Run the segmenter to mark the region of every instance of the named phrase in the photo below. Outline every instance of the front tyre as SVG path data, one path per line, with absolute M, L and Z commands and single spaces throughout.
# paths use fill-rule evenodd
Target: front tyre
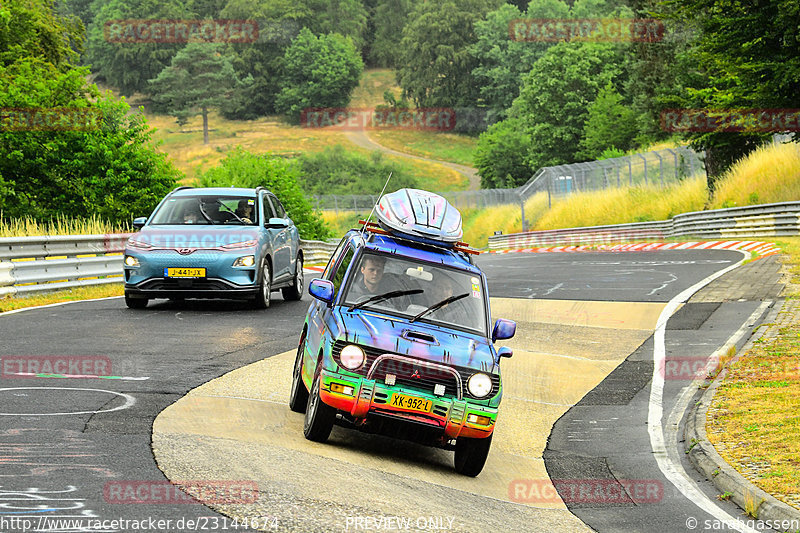
M 265 309 L 269 308 L 271 299 L 271 275 L 270 264 L 265 258 L 260 271 L 261 282 L 259 284 L 259 289 L 254 301 L 254 307 L 258 309 Z
M 306 439 L 318 442 L 324 442 L 328 439 L 335 421 L 336 410 L 323 402 L 320 396 L 320 390 L 322 378 L 319 368 L 316 373 L 312 387 L 309 394 L 304 423 L 304 434 Z
M 130 296 L 126 293 L 124 297 L 126 306 L 131 309 L 143 309 L 147 307 L 149 299 L 145 298 L 138 298 Z
M 297 301 L 302 299 L 304 286 L 304 282 L 303 261 L 302 256 L 298 256 L 296 262 L 296 272 L 291 286 L 282 289 L 282 295 L 285 301 Z
M 485 438 L 468 438 L 462 437 L 457 439 L 454 460 L 455 471 L 463 475 L 473 477 L 477 476 L 482 470 L 486 462 L 491 444 L 492 436 Z
M 292 377 L 292 381 L 289 404 L 290 410 L 299 413 L 304 413 L 308 404 L 309 394 L 302 379 L 303 357 L 305 349 L 305 339 L 303 335 L 300 341 L 297 353 Z

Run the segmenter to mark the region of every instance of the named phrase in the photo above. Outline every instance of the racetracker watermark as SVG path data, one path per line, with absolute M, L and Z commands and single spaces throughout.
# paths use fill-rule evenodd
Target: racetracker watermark
M 237 20 L 225 19 L 203 20 L 145 19 L 119 19 L 106 22 L 103 29 L 105 41 L 116 43 L 186 43 L 190 42 L 227 43 L 253 43 L 259 40 L 259 23 L 254 20 Z
M 539 480 L 515 480 L 510 483 L 508 488 L 509 500 L 520 503 L 577 503 L 610 504 L 631 503 L 644 504 L 661 502 L 664 496 L 664 488 L 661 481 L 645 479 L 636 480 L 596 479 L 541 479 Z
M 44 107 L 31 107 L 29 108 L 0 108 L 0 131 L 22 132 L 39 131 L 90 131 L 99 130 L 103 123 L 103 112 L 94 108 Z
M 110 481 L 105 484 L 103 491 L 105 501 L 110 504 L 192 504 L 196 503 L 211 504 L 246 504 L 255 503 L 258 498 L 258 486 L 256 482 L 247 480 L 233 481 L 226 480 L 222 481 L 205 480 L 199 481 L 177 481 L 173 483 L 163 480 L 157 481 Z
M 570 41 L 605 42 L 641 42 L 650 43 L 663 41 L 665 30 L 663 22 L 657 19 L 589 18 L 579 19 L 514 19 L 509 22 L 509 35 L 511 40 L 526 42 L 547 42 Z
M 720 358 L 715 355 L 703 357 L 678 357 L 666 359 L 659 364 L 659 371 L 661 376 L 666 380 L 686 380 L 705 379 L 719 368 L 720 364 Z
M 111 376 L 111 359 L 105 356 L 2 356 L 2 371 L 1 375 L 3 379 L 37 378 L 58 377 L 96 377 Z
M 451 131 L 456 128 L 457 114 L 453 108 L 385 109 L 357 108 L 312 108 L 301 111 L 300 126 L 308 128 L 315 128 L 334 127 L 341 130 L 358 131 L 364 130 L 399 129 L 441 131 Z
M 664 109 L 660 115 L 660 124 L 663 131 L 670 132 L 800 132 L 800 109 L 783 109 L 749 108 L 747 109 Z

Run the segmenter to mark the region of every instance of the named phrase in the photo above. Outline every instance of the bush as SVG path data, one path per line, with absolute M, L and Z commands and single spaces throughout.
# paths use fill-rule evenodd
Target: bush
M 0 131 L 0 196 L 4 217 L 28 216 L 41 221 L 59 216 L 80 218 L 95 215 L 114 223 L 128 223 L 132 217 L 149 214 L 161 198 L 173 188 L 181 174 L 152 145 L 152 131 L 141 114 L 131 114 L 129 105 L 108 95 L 101 95 L 95 86 L 87 84 L 88 69 L 71 69 L 61 72 L 51 65 L 35 59 L 22 59 L 7 67 L 0 66 L 0 108 L 25 108 L 53 113 L 60 107 L 86 109 L 90 116 L 101 117 L 88 129 L 66 127 L 56 131 Z
M 299 159 L 302 170 L 302 184 L 305 191 L 314 195 L 337 194 L 372 194 L 378 196 L 391 172 L 392 177 L 388 187 L 390 191 L 406 187 L 417 187 L 416 180 L 401 167 L 385 160 L 380 152 L 373 152 L 369 158 L 361 155 L 346 152 L 340 144 L 321 152 L 301 155 Z
M 222 160 L 219 166 L 210 169 L 199 177 L 199 184 L 204 187 L 235 187 L 254 188 L 263 185 L 277 196 L 298 228 L 302 239 L 326 239 L 331 236 L 331 231 L 305 195 L 300 185 L 300 165 L 295 161 L 271 155 L 255 155 L 238 148 Z
M 532 172 L 526 161 L 531 139 L 524 133 L 521 122 L 516 119 L 508 119 L 491 126 L 488 131 L 480 135 L 474 158 L 475 164 L 481 177 L 481 188 L 500 188 L 515 187 L 523 184 L 531 178 Z

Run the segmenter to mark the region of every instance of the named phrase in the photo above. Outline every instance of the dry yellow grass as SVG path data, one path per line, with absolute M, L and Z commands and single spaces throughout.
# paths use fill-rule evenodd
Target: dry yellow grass
M 130 231 L 125 226 L 110 224 L 96 217 L 92 217 L 88 219 L 70 219 L 58 217 L 48 222 L 40 222 L 28 217 L 4 220 L 0 212 L 0 237 L 16 237 L 50 235 L 74 235 L 120 233 Z
M 758 149 L 734 165 L 718 185 L 711 204 L 712 208 L 731 207 L 796 200 L 800 199 L 800 145 L 796 143 L 768 144 Z
M 413 130 L 386 129 L 388 130 L 373 130 L 368 133 L 379 144 L 398 151 L 432 159 L 451 162 L 467 166 L 473 166 L 473 155 L 477 145 L 477 137 L 445 132 Z
M 776 324 L 767 325 L 777 335 L 773 338 L 763 337 L 731 367 L 713 400 L 707 422 L 708 436 L 722 457 L 762 489 L 784 501 L 800 508 L 800 385 L 800 325 L 794 321 L 791 314 L 779 315 Z M 782 239 L 776 242 L 787 255 L 794 283 L 800 281 L 800 237 Z M 789 295 L 789 305 L 796 305 L 800 294 L 795 291 Z
M 0 312 L 23 308 L 62 302 L 95 299 L 123 295 L 123 286 L 121 282 L 107 285 L 85 287 L 26 297 L 0 299 Z
M 350 103 L 350 107 L 372 108 L 385 103 L 383 96 L 384 92 L 388 90 L 399 100 L 401 96 L 402 90 L 397 83 L 395 73 L 392 69 L 366 69 L 363 74 L 358 87 L 353 92 Z
M 704 178 L 695 177 L 664 188 L 656 186 L 637 186 L 574 194 L 565 199 L 554 201 L 552 208 L 543 215 L 533 227 L 538 230 L 566 228 L 648 221 L 665 220 L 684 212 L 702 210 L 707 200 L 706 183 Z

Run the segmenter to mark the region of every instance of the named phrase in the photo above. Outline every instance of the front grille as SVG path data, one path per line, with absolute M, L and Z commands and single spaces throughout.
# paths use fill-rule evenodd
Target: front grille
M 457 397 L 457 382 L 454 376 L 450 373 L 411 364 L 401 361 L 389 359 L 382 361 L 371 377 L 377 381 L 384 382 L 387 373 L 394 374 L 396 378 L 396 384 L 405 388 L 433 394 L 436 385 L 441 384 L 445 386 L 445 397 Z M 366 358 L 365 364 L 355 373 L 365 376 L 377 358 L 385 354 L 395 355 L 390 352 L 386 352 L 372 347 L 360 346 L 364 350 Z M 465 399 L 477 399 L 467 390 L 467 381 L 477 370 L 450 365 L 443 365 L 455 369 L 460 375 L 463 388 L 462 394 Z M 500 387 L 500 375 L 487 372 L 492 380 L 492 391 L 486 398 L 496 395 Z M 337 361 L 344 346 L 350 344 L 338 340 L 334 345 L 332 352 Z M 412 377 L 417 370 L 419 377 Z
M 207 290 L 211 291 L 216 290 L 231 290 L 230 286 L 220 281 L 204 279 L 192 279 L 188 280 L 168 279 L 152 279 L 141 284 L 138 288 L 144 290 L 172 290 L 177 291 L 184 290 L 188 291 Z

